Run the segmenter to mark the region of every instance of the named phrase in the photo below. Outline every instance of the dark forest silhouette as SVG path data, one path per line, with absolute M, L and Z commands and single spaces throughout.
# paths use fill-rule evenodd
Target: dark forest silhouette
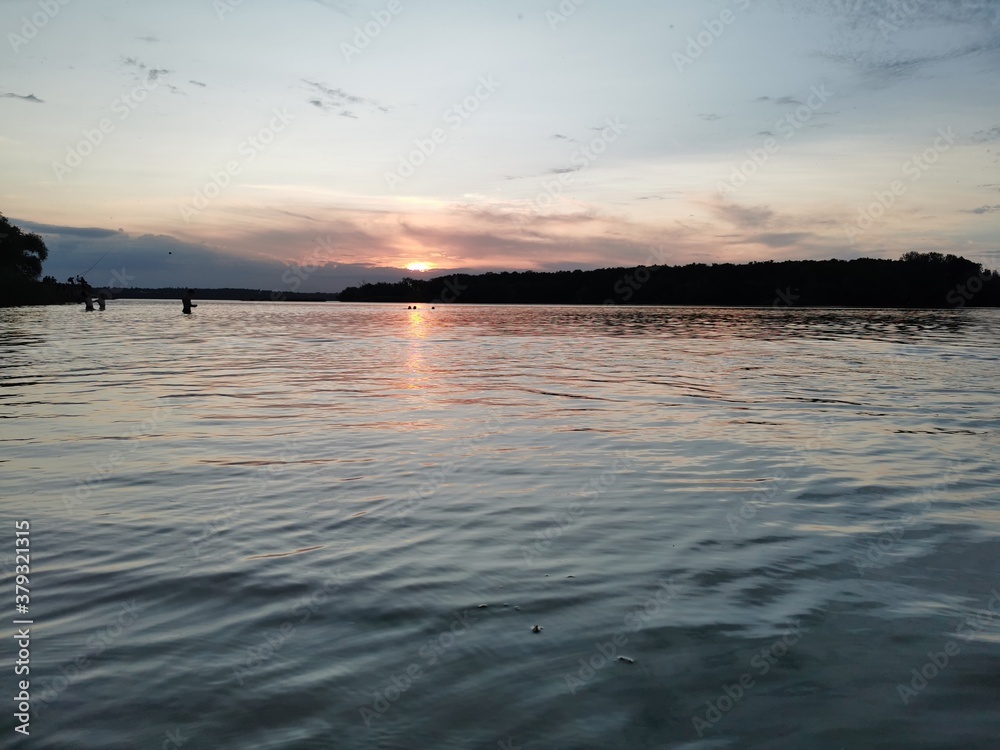
M 383 282 L 347 288 L 340 293 L 340 301 L 497 303 L 526 304 L 592 304 L 763 306 L 819 306 L 940 308 L 972 306 L 1000 306 L 1000 274 L 969 260 L 952 255 L 910 252 L 898 260 L 871 259 L 762 261 L 743 264 L 699 264 L 545 272 L 513 272 L 451 275 L 424 279 L 406 278 L 396 283 Z

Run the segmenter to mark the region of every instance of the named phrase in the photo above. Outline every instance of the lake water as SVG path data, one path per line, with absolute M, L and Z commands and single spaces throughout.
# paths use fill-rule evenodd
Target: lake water
M 181 316 L 179 301 L 113 301 L 103 314 L 71 307 L 0 309 L 0 477 L 4 581 L 13 581 L 14 521 L 30 520 L 31 737 L 14 733 L 14 585 L 4 605 L 2 746 L 28 748 L 483 748 L 997 748 L 1000 736 L 1000 310 L 949 311 L 437 306 L 201 302 L 193 316 Z

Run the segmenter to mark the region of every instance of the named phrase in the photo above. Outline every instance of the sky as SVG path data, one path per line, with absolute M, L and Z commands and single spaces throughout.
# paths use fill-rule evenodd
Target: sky
M 0 212 L 21 228 L 41 234 L 51 253 L 44 272 L 60 279 L 83 273 L 94 286 L 248 287 L 281 291 L 335 291 L 352 284 L 453 271 L 538 270 L 816 258 L 897 257 L 908 251 L 954 253 L 1000 269 L 1000 3 L 995 0 L 743 0 L 658 2 L 634 0 L 179 0 L 167 3 L 114 0 L 0 0 Z

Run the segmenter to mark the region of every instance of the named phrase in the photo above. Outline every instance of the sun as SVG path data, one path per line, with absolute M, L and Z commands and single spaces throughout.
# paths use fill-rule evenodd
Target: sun
M 406 270 L 421 272 L 425 272 L 431 270 L 433 266 L 429 263 L 425 262 L 413 262 L 405 266 Z

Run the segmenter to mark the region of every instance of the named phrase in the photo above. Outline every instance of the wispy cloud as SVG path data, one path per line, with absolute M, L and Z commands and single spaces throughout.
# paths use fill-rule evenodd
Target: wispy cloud
M 767 233 L 756 235 L 750 239 L 744 241 L 749 242 L 756 242 L 774 248 L 783 248 L 793 246 L 815 235 L 809 232 L 785 232 L 783 233 Z
M 122 62 L 126 68 L 132 70 L 134 75 L 140 80 L 156 81 L 161 77 L 170 73 L 173 71 L 163 68 L 152 68 L 134 57 L 123 57 Z
M 963 213 L 967 213 L 980 215 L 992 213 L 1000 212 L 1000 205 L 984 205 L 977 208 L 963 211 Z
M 989 129 L 977 131 L 972 134 L 972 140 L 977 143 L 985 143 L 1000 140 L 1000 124 Z
M 33 94 L 23 95 L 9 92 L 7 93 L 0 94 L 0 98 L 14 98 L 33 103 L 43 103 L 45 102 Z
M 731 203 L 718 203 L 713 206 L 713 210 L 720 216 L 734 225 L 744 229 L 757 229 L 769 226 L 775 218 L 774 212 L 766 207 L 746 207 Z
M 333 88 L 321 82 L 302 79 L 311 89 L 311 96 L 308 100 L 309 104 L 325 112 L 332 112 L 344 117 L 358 119 L 351 107 L 363 106 L 372 111 L 387 113 L 391 109 L 374 100 L 351 94 L 340 88 Z
M 992 38 L 984 41 L 974 42 L 938 53 L 916 54 L 895 51 L 879 54 L 867 50 L 851 54 L 830 54 L 830 58 L 853 67 L 868 79 L 870 83 L 880 86 L 896 82 L 912 76 L 929 66 L 1000 49 L 1000 39 Z

